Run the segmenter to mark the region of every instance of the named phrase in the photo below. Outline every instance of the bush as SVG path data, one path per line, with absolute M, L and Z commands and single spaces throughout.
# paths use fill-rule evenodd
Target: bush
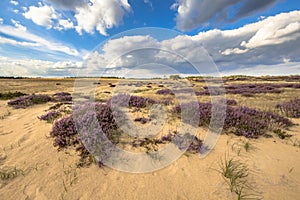
M 53 99 L 50 96 L 46 95 L 28 95 L 30 96 L 26 96 L 20 97 L 16 99 L 12 100 L 8 102 L 8 105 L 13 107 L 17 109 L 20 108 L 26 108 L 33 105 L 37 104 L 41 104 L 46 103 L 51 101 Z
M 237 101 L 232 99 L 226 99 L 227 106 L 228 105 L 234 106 L 237 105 Z
M 48 122 L 52 122 L 53 121 L 61 116 L 60 112 L 56 111 L 51 111 L 47 113 L 38 117 L 38 119 L 43 120 Z
M 162 90 L 158 90 L 156 93 L 156 94 L 165 95 L 173 95 L 175 94 L 171 91 L 173 90 L 167 89 L 160 89 Z
M 223 128 L 227 131 L 234 133 L 235 135 L 248 137 L 249 138 L 256 138 L 262 135 L 274 125 L 282 127 L 287 127 L 292 125 L 292 122 L 288 119 L 281 116 L 269 112 L 259 111 L 258 110 L 246 107 L 235 107 L 227 106 L 226 115 Z M 200 114 L 199 126 L 208 126 L 212 115 L 211 111 L 212 107 L 212 103 L 199 103 L 199 116 Z M 172 111 L 173 113 L 177 114 L 181 113 L 181 109 L 186 110 L 193 107 L 196 108 L 192 105 L 196 102 L 189 102 L 174 107 Z M 186 123 L 189 123 L 189 121 L 182 121 Z M 196 115 L 192 114 L 192 110 L 190 115 Z M 193 118 L 193 116 L 190 117 Z
M 234 84 L 225 86 L 226 93 L 229 94 L 240 94 L 246 97 L 250 97 L 254 94 L 265 93 L 280 93 L 282 92 L 281 88 L 293 88 L 295 89 L 300 88 L 300 84 L 278 84 L 265 83 L 261 84 Z M 210 93 L 209 88 L 209 87 L 205 86 L 203 91 L 198 91 L 197 90 L 196 95 L 200 96 L 201 95 L 218 95 L 222 93 L 221 89 L 219 93 L 218 91 L 219 87 L 211 87 L 210 88 L 213 92 L 213 94 Z
M 115 105 L 123 107 L 125 107 L 129 105 L 129 107 L 133 107 L 142 108 L 147 107 L 145 106 L 150 105 L 156 103 L 156 101 L 150 98 L 147 98 L 139 96 L 131 96 L 127 94 L 119 94 L 114 96 L 108 100 L 107 104 L 111 106 L 112 102 Z
M 23 96 L 27 95 L 27 94 L 20 92 L 9 92 L 5 93 L 0 93 L 0 100 L 5 100 L 12 99 L 14 98 Z
M 281 113 L 288 117 L 299 118 L 300 116 L 300 99 L 295 99 L 289 102 L 287 102 L 280 104 L 278 104 L 277 103 L 276 108 L 280 110 Z
M 72 97 L 70 93 L 64 92 L 58 92 L 60 93 L 56 93 L 53 95 L 56 100 L 59 101 L 63 102 L 66 101 L 72 101 Z
M 91 156 L 83 144 L 91 148 L 88 150 L 96 150 L 95 154 L 99 155 L 100 163 L 106 158 L 102 155 L 109 156 L 109 152 L 105 152 L 110 150 L 109 146 L 103 143 L 103 138 L 107 137 L 111 141 L 115 143 L 117 142 L 115 139 L 116 134 L 117 126 L 112 113 L 109 106 L 105 104 L 97 103 L 92 104 L 88 104 L 75 108 L 72 114 L 68 116 L 61 119 L 55 123 L 50 134 L 54 139 L 54 146 L 57 146 L 59 150 L 70 146 L 74 146 L 81 157 L 80 160 L 90 160 Z M 101 144 L 101 148 L 99 151 L 99 144 Z M 98 123 L 98 126 L 93 123 Z M 78 130 L 81 131 L 78 135 Z M 105 135 L 101 134 L 104 133 Z

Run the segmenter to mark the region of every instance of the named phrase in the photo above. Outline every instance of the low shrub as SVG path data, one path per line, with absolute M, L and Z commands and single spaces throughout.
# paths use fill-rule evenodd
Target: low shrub
M 294 99 L 294 100 L 287 102 L 279 104 L 276 105 L 276 108 L 280 110 L 281 113 L 288 117 L 299 118 L 300 116 L 300 99 Z
M 57 111 L 52 110 L 45 114 L 37 117 L 39 118 L 37 119 L 43 120 L 48 122 L 52 122 L 57 119 L 61 116 L 61 113 Z
M 256 138 L 264 134 L 268 130 L 272 129 L 274 125 L 281 127 L 287 127 L 293 125 L 291 121 L 288 119 L 279 115 L 246 107 L 237 107 L 227 106 L 226 112 L 226 116 L 224 122 L 224 127 L 223 125 L 224 130 L 231 132 L 239 136 L 244 136 L 250 138 Z M 212 103 L 199 103 L 199 116 L 200 114 L 199 126 L 208 126 L 210 122 L 212 115 L 211 111 L 212 109 Z M 191 112 L 191 119 L 193 119 L 192 115 L 196 115 L 195 113 L 193 114 L 193 109 L 187 110 L 190 108 L 195 108 L 194 104 L 198 102 L 189 102 L 173 107 L 172 112 L 176 114 L 180 114 L 182 109 L 188 112 Z M 189 121 L 182 121 L 186 123 L 189 123 Z
M 26 94 L 21 92 L 17 92 L 17 91 L 15 92 L 10 92 L 4 93 L 0 93 L 0 100 L 7 100 L 12 99 L 14 98 L 24 96 L 28 94 Z
M 8 102 L 8 105 L 13 107 L 17 109 L 20 108 L 26 108 L 33 105 L 37 104 L 41 104 L 46 103 L 51 101 L 53 99 L 50 96 L 46 95 L 29 95 L 27 96 L 23 96 L 15 99 Z

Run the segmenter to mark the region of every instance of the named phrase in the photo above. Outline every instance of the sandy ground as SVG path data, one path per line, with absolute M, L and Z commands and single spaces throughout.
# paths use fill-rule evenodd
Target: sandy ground
M 7 181 L 2 181 L 0 187 L 1 199 L 236 199 L 235 195 L 231 193 L 228 186 L 218 172 L 220 160 L 227 152 L 231 156 L 243 161 L 247 164 L 250 170 L 250 179 L 264 199 L 297 199 L 300 191 L 300 147 L 294 147 L 291 143 L 277 139 L 268 139 L 250 140 L 252 148 L 247 152 L 242 148 L 238 156 L 237 150 L 245 139 L 226 135 L 222 135 L 213 151 L 206 158 L 201 159 L 196 155 L 187 156 L 183 155 L 180 159 L 164 169 L 152 173 L 142 174 L 131 174 L 117 171 L 108 168 L 100 169 L 96 165 L 85 168 L 76 168 L 75 163 L 78 158 L 73 152 L 58 152 L 52 144 L 52 138 L 48 138 L 51 128 L 51 124 L 38 120 L 37 116 L 42 115 L 49 105 L 40 105 L 25 109 L 14 110 L 6 106 L 6 101 L 1 101 L 1 110 L 6 110 L 12 113 L 0 121 L 0 128 L 1 166 L 13 166 L 23 170 L 24 174 Z M 289 133 L 293 133 L 297 138 L 299 133 L 299 126 L 293 126 Z
M 200 159 L 198 155 L 185 155 L 167 167 L 151 173 L 133 174 L 118 171 L 105 167 L 100 169 L 95 164 L 89 167 L 77 168 L 76 163 L 79 157 L 72 151 L 58 151 L 53 145 L 53 138 L 48 137 L 53 125 L 40 120 L 36 117 L 45 113 L 51 104 L 38 105 L 24 109 L 14 109 L 7 106 L 7 101 L 0 101 L 0 169 L 9 167 L 18 169 L 23 172 L 13 179 L 5 180 L 0 180 L 0 199 L 11 200 L 20 199 L 73 199 L 87 200 L 98 199 L 174 199 L 182 200 L 205 199 L 237 199 L 236 195 L 230 192 L 229 186 L 218 171 L 220 167 L 220 160 L 227 156 L 243 162 L 250 170 L 247 180 L 261 199 L 282 200 L 299 199 L 300 189 L 300 138 L 300 125 L 295 125 L 286 132 L 294 136 L 290 139 L 281 140 L 277 137 L 271 138 L 260 138 L 256 140 L 249 140 L 245 138 L 229 135 L 221 135 L 215 147 L 207 157 Z M 72 92 L 73 80 L 63 80 L 59 79 L 45 80 L 28 79 L 24 80 L 0 81 L 0 92 L 19 91 L 29 93 L 45 93 L 50 94 L 63 91 Z M 287 91 L 278 96 L 272 94 L 263 96 L 257 99 L 246 100 L 237 96 L 228 96 L 237 100 L 238 104 L 269 109 L 268 104 L 275 104 L 279 100 L 292 99 L 300 93 Z M 114 80 L 101 81 L 99 93 L 112 90 L 107 85 Z M 245 142 L 250 142 L 250 147 L 247 152 L 244 147 Z M 300 119 L 293 119 L 294 123 L 300 124 Z M 108 94 L 104 94 L 103 99 L 108 98 Z

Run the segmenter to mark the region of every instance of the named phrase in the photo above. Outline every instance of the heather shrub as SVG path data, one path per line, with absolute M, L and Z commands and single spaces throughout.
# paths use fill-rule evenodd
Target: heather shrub
M 145 124 L 150 121 L 151 121 L 151 119 L 142 117 L 138 117 L 140 118 L 135 118 L 134 121 L 136 122 L 140 122 L 141 124 Z
M 70 93 L 64 92 L 58 92 L 60 93 L 56 93 L 52 96 L 54 96 L 55 100 L 63 102 L 66 101 L 72 101 L 72 97 Z
M 10 92 L 4 93 L 0 93 L 0 100 L 5 100 L 12 99 L 18 97 L 24 96 L 28 94 L 26 94 L 21 92 L 17 92 L 17 91 L 15 92 Z
M 172 142 L 181 150 L 182 150 L 186 149 L 188 152 L 193 153 L 201 153 L 201 148 L 203 148 L 203 142 L 199 138 L 188 133 L 184 134 L 185 135 L 176 134 L 176 131 L 175 134 L 169 133 L 166 135 L 162 136 L 160 140 L 158 140 L 162 143 L 168 142 Z
M 131 96 L 127 94 L 119 94 L 114 96 L 108 100 L 107 104 L 111 106 L 112 104 L 117 106 L 124 107 L 128 106 L 128 104 L 130 108 L 131 107 L 143 108 L 149 105 L 156 103 L 156 101 L 150 98 L 143 97 L 139 96 Z
M 270 93 L 280 93 L 282 92 L 281 88 L 293 88 L 295 89 L 300 88 L 300 84 L 292 84 L 288 83 L 278 84 L 264 83 L 262 84 L 238 84 L 226 85 L 225 88 L 227 94 L 240 94 L 246 97 L 252 97 L 254 93 L 255 94 Z M 196 94 L 197 96 L 204 95 L 218 95 L 222 94 L 222 90 L 221 89 L 220 91 L 218 87 L 212 87 L 214 86 L 209 87 L 205 86 L 203 91 L 197 91 Z M 210 93 L 209 89 L 210 87 L 211 91 Z
M 100 163 L 106 158 L 102 155 L 109 156 L 110 144 L 104 144 L 105 139 L 108 139 L 114 143 L 117 143 L 116 136 L 117 132 L 117 126 L 112 113 L 109 106 L 105 104 L 97 103 L 92 104 L 88 104 L 76 107 L 72 114 L 57 121 L 55 123 L 50 134 L 54 139 L 54 146 L 57 146 L 59 150 L 70 146 L 74 146 L 79 153 L 80 159 L 80 165 L 84 165 L 83 161 L 91 161 L 92 157 L 89 152 L 90 150 L 95 155 L 99 155 Z M 80 134 L 77 132 L 80 131 Z
M 61 113 L 57 111 L 49 111 L 49 112 L 43 115 L 39 116 L 38 115 L 38 119 L 43 120 L 48 122 L 52 122 L 57 119 L 61 116 Z
M 52 128 L 51 133 L 50 131 L 50 136 L 54 138 L 54 146 L 56 146 L 60 149 L 66 148 L 66 147 L 79 144 L 78 136 L 74 121 L 73 120 L 73 116 L 71 115 L 66 117 L 65 117 L 57 121 Z
M 281 113 L 288 117 L 299 118 L 300 116 L 300 99 L 294 99 L 294 100 L 287 102 L 279 104 L 276 105 L 276 108 L 280 110 Z
M 227 106 L 228 105 L 234 106 L 237 105 L 237 101 L 233 99 L 226 99 Z
M 171 91 L 173 90 L 167 89 L 160 89 L 162 90 L 158 90 L 156 93 L 156 94 L 163 95 L 173 95 L 175 94 Z
M 235 107 L 227 106 L 226 113 L 225 121 L 223 126 L 224 130 L 230 132 L 239 136 L 244 136 L 250 138 L 256 138 L 264 134 L 268 130 L 272 129 L 274 126 L 279 127 L 287 127 L 292 125 L 292 122 L 286 118 L 269 112 L 259 111 L 258 110 L 246 107 Z M 199 122 L 199 126 L 209 126 L 212 115 L 212 103 L 199 103 L 199 113 L 200 117 Z M 177 114 L 181 113 L 181 109 L 186 110 L 189 112 L 188 108 L 192 107 L 195 102 L 189 102 L 174 107 L 172 111 L 173 113 Z M 190 122 L 183 119 L 182 120 L 183 122 L 188 123 Z M 191 112 L 191 118 L 193 119 L 193 112 Z
M 20 108 L 26 108 L 33 105 L 37 104 L 41 104 L 46 103 L 52 100 L 52 98 L 50 96 L 46 95 L 30 95 L 26 96 L 23 96 L 16 99 L 12 100 L 8 102 L 8 105 L 13 107 L 17 109 Z

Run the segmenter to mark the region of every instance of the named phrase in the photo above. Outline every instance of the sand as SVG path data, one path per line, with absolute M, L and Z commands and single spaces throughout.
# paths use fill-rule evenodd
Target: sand
M 118 171 L 105 167 L 100 169 L 95 164 L 89 167 L 77 168 L 75 164 L 78 159 L 76 152 L 68 151 L 58 151 L 53 145 L 53 138 L 48 137 L 53 125 L 40 120 L 36 117 L 45 114 L 45 110 L 49 108 L 50 104 L 38 105 L 25 109 L 13 109 L 7 106 L 7 101 L 0 101 L 1 116 L 5 116 L 0 121 L 0 168 L 11 166 L 24 171 L 12 180 L 0 181 L 0 199 L 40 199 L 78 199 L 82 200 L 103 199 L 176 199 L 180 200 L 207 199 L 237 199 L 236 195 L 230 192 L 229 187 L 219 172 L 220 159 L 227 155 L 241 161 L 247 165 L 250 171 L 248 179 L 259 196 L 264 199 L 284 200 L 299 199 L 300 187 L 300 146 L 294 146 L 291 140 L 281 140 L 277 138 L 260 138 L 256 140 L 252 140 L 231 135 L 222 135 L 215 147 L 207 157 L 200 159 L 198 155 L 184 155 L 166 168 L 151 173 L 139 174 L 132 174 Z M 300 139 L 300 128 L 298 124 L 290 128 L 288 133 L 293 135 L 292 140 Z M 247 152 L 242 145 L 248 140 L 252 147 Z M 300 120 L 293 119 L 295 123 L 300 124 Z

